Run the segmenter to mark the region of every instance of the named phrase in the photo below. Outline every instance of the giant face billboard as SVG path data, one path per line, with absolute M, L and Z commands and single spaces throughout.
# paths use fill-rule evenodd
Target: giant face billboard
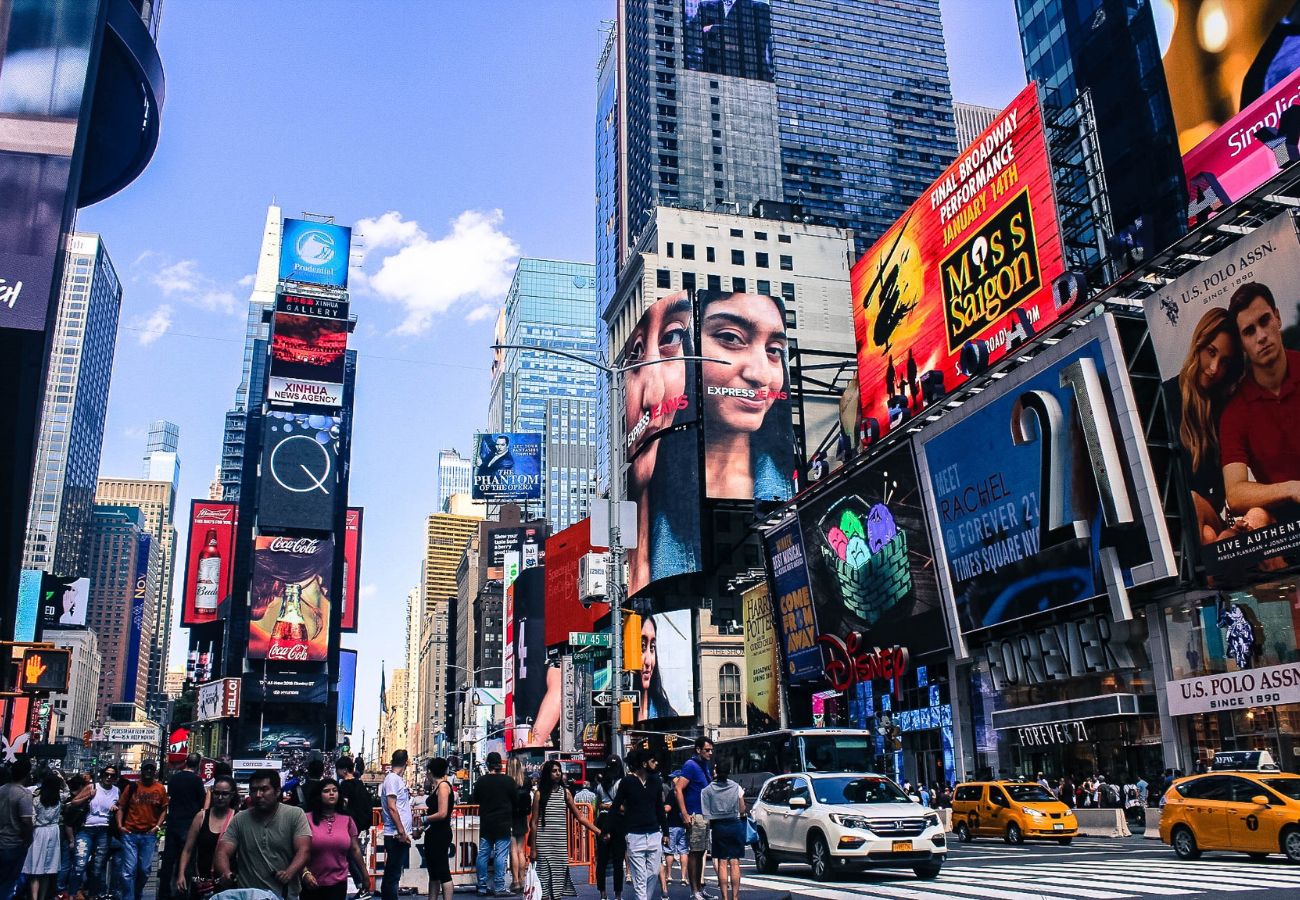
M 1160 289 L 1146 300 L 1147 320 L 1192 495 L 1194 536 L 1209 574 L 1228 575 L 1261 568 L 1273 570 L 1300 563 L 1300 499 L 1294 486 L 1300 477 L 1300 450 L 1293 427 L 1300 418 L 1300 395 L 1294 389 L 1300 370 L 1300 294 L 1296 289 L 1296 272 L 1300 270 L 1300 246 L 1291 216 L 1282 214 Z
M 695 647 L 692 629 L 694 613 L 691 609 L 645 614 L 642 620 L 641 637 L 642 666 L 637 684 L 638 695 L 635 716 L 637 722 L 683 717 L 695 718 Z
M 191 506 L 181 624 L 185 628 L 205 624 L 228 617 L 233 577 L 234 553 L 237 519 L 237 503 L 193 500 Z
M 270 344 L 271 358 L 269 375 L 268 400 L 273 405 L 296 405 L 300 404 L 335 407 L 341 405 L 349 325 L 348 320 L 277 312 L 274 317 Z
M 283 528 L 330 531 L 334 528 L 338 479 L 338 459 L 341 431 L 341 417 L 332 415 L 271 411 L 265 417 L 258 514 L 258 523 L 260 528 Z
M 981 373 L 1060 316 L 1054 282 L 1064 271 L 1050 164 L 1036 87 L 1030 84 L 854 266 L 851 276 L 861 407 L 865 425 L 872 434 L 884 435 L 894 426 L 913 417 L 972 376 Z
M 346 288 L 347 284 L 351 231 L 349 227 L 297 219 L 284 219 L 279 268 L 279 280 L 337 288 Z
M 477 456 L 473 476 L 472 499 L 499 502 L 540 499 L 542 491 L 541 458 L 542 435 L 534 433 L 496 433 L 476 434 Z
M 774 80 L 771 28 L 771 8 L 768 0 L 683 0 L 683 12 L 686 68 L 694 71 L 770 82 Z
M 252 586 L 250 594 L 248 658 L 284 662 L 324 661 L 328 654 L 334 542 L 330 537 L 258 535 L 254 544 Z
M 1114 321 L 1108 314 L 1077 330 L 920 433 L 918 444 L 932 530 L 942 549 L 940 575 L 962 633 L 983 630 L 1107 594 L 1122 598 L 1126 589 L 1173 575 L 1173 557 Z
M 340 594 L 341 612 L 341 632 L 355 633 L 358 629 L 358 611 L 360 580 L 360 568 L 362 544 L 363 508 L 349 507 L 346 512 L 344 539 L 342 543 L 344 555 L 343 584 Z
M 792 496 L 795 459 L 784 303 L 779 297 L 757 294 L 700 291 L 697 295 L 700 355 L 707 360 L 700 363 L 703 386 L 705 465 L 705 492 L 709 498 L 747 500 L 787 500 Z

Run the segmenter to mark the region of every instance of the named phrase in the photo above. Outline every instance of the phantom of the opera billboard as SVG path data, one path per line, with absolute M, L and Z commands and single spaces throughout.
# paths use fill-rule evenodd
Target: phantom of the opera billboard
M 1064 270 L 1050 162 L 1036 87 L 1031 83 L 1016 98 L 852 268 L 851 280 L 862 415 L 867 432 L 879 436 L 917 415 L 970 377 L 980 374 L 1057 319 L 1072 295 L 1054 283 Z
M 540 499 L 542 490 L 541 459 L 542 435 L 537 433 L 515 433 L 493 432 L 476 434 L 477 454 L 473 473 L 472 496 L 474 500 L 484 500 L 492 503 Z

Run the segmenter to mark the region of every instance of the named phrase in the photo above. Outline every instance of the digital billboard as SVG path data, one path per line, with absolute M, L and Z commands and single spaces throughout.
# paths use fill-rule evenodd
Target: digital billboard
M 508 433 L 495 432 L 476 434 L 477 455 L 473 474 L 472 499 L 498 502 L 540 499 L 542 490 L 541 457 L 542 434 L 532 433 Z
M 284 219 L 283 224 L 279 269 L 279 280 L 336 288 L 346 288 L 347 284 L 351 229 L 345 226 L 298 219 Z
M 707 358 L 700 364 L 703 386 L 703 435 L 705 450 L 705 492 L 709 498 L 747 500 L 787 500 L 792 496 L 795 461 L 785 309 L 782 299 L 768 295 L 700 290 L 697 297 L 700 356 Z
M 258 513 L 259 528 L 285 528 L 332 532 L 335 525 L 336 497 L 338 482 L 338 457 L 341 433 L 341 417 L 337 415 L 314 414 L 272 410 L 265 416 Z
M 340 594 L 342 632 L 355 633 L 358 629 L 358 613 L 363 521 L 364 509 L 359 507 L 349 507 L 346 512 L 344 537 L 342 542 L 344 555 L 343 568 L 343 582 Z
M 546 557 L 544 570 L 547 613 L 545 621 L 545 645 L 550 646 L 568 643 L 570 632 L 589 632 L 594 630 L 597 620 L 608 613 L 608 606 L 603 604 L 584 605 L 579 596 L 579 565 L 582 558 L 593 551 L 590 541 L 590 518 L 580 521 L 548 538 L 545 543 Z
M 1065 272 L 1047 144 L 1036 87 L 1031 83 L 1009 105 L 852 268 L 851 281 L 863 427 L 878 437 L 917 415 L 971 377 L 981 373 L 1061 316 L 1054 281 Z
M 248 658 L 282 662 L 324 661 L 328 653 L 334 543 L 331 537 L 279 536 L 260 535 L 255 538 L 250 596 Z
M 773 593 L 774 622 L 782 643 L 788 683 L 809 680 L 821 671 L 821 652 L 817 644 L 817 625 L 810 587 L 806 557 L 799 522 L 794 519 L 769 532 L 764 541 Z
M 780 724 L 781 687 L 780 665 L 770 592 L 767 584 L 763 583 L 746 590 L 742 595 L 743 624 L 745 639 L 745 694 L 747 709 L 746 721 L 752 734 L 775 730 Z
M 538 564 L 543 556 L 542 550 L 546 540 L 546 528 L 537 526 L 525 526 L 525 527 L 493 529 L 487 533 L 489 559 L 488 564 L 490 568 L 503 567 L 507 554 L 514 552 L 519 554 L 521 567 L 528 568 Z
M 133 673 L 139 670 L 143 641 L 145 609 L 150 589 L 149 570 L 153 538 L 147 534 L 140 534 L 137 539 L 137 556 L 132 586 L 129 627 L 126 648 L 127 652 L 123 672 Z M 128 703 L 136 700 L 136 681 L 131 678 L 125 678 L 122 687 L 121 702 Z M 145 648 L 146 660 L 148 652 Z
M 338 694 L 337 711 L 337 726 L 340 734 L 350 734 L 353 729 L 353 719 L 355 703 L 355 692 L 358 654 L 356 650 L 342 648 L 339 652 L 339 673 L 336 688 Z
M 1295 286 L 1300 264 L 1300 246 L 1292 218 L 1284 213 L 1172 281 L 1146 299 L 1146 315 L 1169 410 L 1175 428 L 1195 514 L 1192 525 L 1206 570 L 1213 576 L 1276 569 L 1300 563 L 1300 501 L 1293 486 L 1300 477 L 1300 449 L 1294 435 L 1294 423 L 1300 420 L 1300 395 L 1292 388 L 1300 370 L 1300 295 Z
M 233 579 L 234 554 L 237 520 L 237 503 L 194 500 L 191 505 L 181 624 L 185 628 L 205 624 L 228 617 Z
M 237 718 L 241 711 L 241 678 L 224 678 L 198 685 L 196 691 L 195 716 L 198 721 L 208 721 L 224 718 Z
M 627 339 L 617 359 L 619 367 L 637 366 L 625 371 L 623 396 L 625 402 L 623 436 L 626 459 L 633 460 L 661 434 L 673 428 L 695 422 L 698 416 L 695 397 L 696 365 L 695 361 L 657 362 L 687 356 L 695 356 L 695 334 L 692 296 L 684 291 L 657 299 L 648 306 Z
M 250 701 L 297 704 L 325 704 L 328 699 L 328 676 L 320 672 L 287 671 L 280 671 L 243 673 L 243 693 Z
M 563 689 L 558 656 L 548 660 L 545 636 L 546 601 L 544 568 L 534 567 L 522 570 L 510 589 L 514 598 L 512 611 L 514 648 L 513 659 L 514 674 L 513 695 L 515 747 L 551 747 L 555 745 L 555 733 L 560 723 Z
M 268 401 L 273 404 L 290 405 L 303 404 L 334 407 L 342 405 L 342 391 L 349 324 L 347 320 L 276 312 L 274 317 L 270 344 L 271 356 L 269 376 Z
M 348 320 L 350 312 L 350 306 L 347 300 L 336 297 L 309 296 L 290 293 L 276 293 L 275 309 L 278 314 L 287 314 L 332 319 Z
M 34 641 L 40 616 L 42 593 L 42 578 L 45 573 L 37 569 L 21 569 L 20 574 L 17 603 L 15 609 L 15 622 L 13 640 L 21 642 Z
M 688 70 L 770 82 L 774 80 L 771 28 L 771 12 L 769 0 L 683 0 L 685 63 Z
M 88 578 L 64 578 L 42 573 L 41 579 L 40 628 L 44 631 L 66 628 L 82 628 L 86 626 L 88 608 L 90 596 L 90 582 Z
M 695 718 L 695 651 L 692 627 L 693 611 L 688 609 L 648 614 L 642 618 L 641 639 L 642 665 L 637 682 L 637 703 L 635 709 L 635 722 L 684 717 Z
M 933 535 L 942 548 L 940 576 L 962 634 L 984 630 L 1103 595 L 1119 596 L 1126 589 L 1174 575 L 1174 561 L 1114 321 L 1108 314 L 1072 333 L 919 434 L 918 445 Z

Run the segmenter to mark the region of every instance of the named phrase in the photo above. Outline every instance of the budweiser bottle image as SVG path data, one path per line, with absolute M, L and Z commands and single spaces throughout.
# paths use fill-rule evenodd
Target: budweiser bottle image
M 204 549 L 199 553 L 195 593 L 195 613 L 197 618 L 206 620 L 215 619 L 217 610 L 221 577 L 222 561 L 218 547 L 216 529 L 208 529 Z
M 309 641 L 306 623 L 302 614 L 300 596 L 301 586 L 295 583 L 286 584 L 278 616 L 271 633 L 267 659 L 285 661 L 304 661 L 308 659 L 308 645 Z

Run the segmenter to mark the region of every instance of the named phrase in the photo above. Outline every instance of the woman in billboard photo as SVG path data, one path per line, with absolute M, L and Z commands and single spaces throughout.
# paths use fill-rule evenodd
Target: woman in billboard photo
M 705 411 L 705 452 L 706 496 L 713 498 L 747 500 L 787 500 L 792 496 L 795 461 L 788 366 L 788 344 L 783 303 L 779 298 L 761 294 L 705 292 L 699 293 L 701 355 L 716 362 L 702 362 Z
M 636 718 L 637 722 L 693 715 L 692 700 L 694 679 L 691 644 L 691 613 L 688 609 L 667 613 L 647 614 L 642 622 L 641 637 L 642 664 L 639 683 L 640 700 Z

